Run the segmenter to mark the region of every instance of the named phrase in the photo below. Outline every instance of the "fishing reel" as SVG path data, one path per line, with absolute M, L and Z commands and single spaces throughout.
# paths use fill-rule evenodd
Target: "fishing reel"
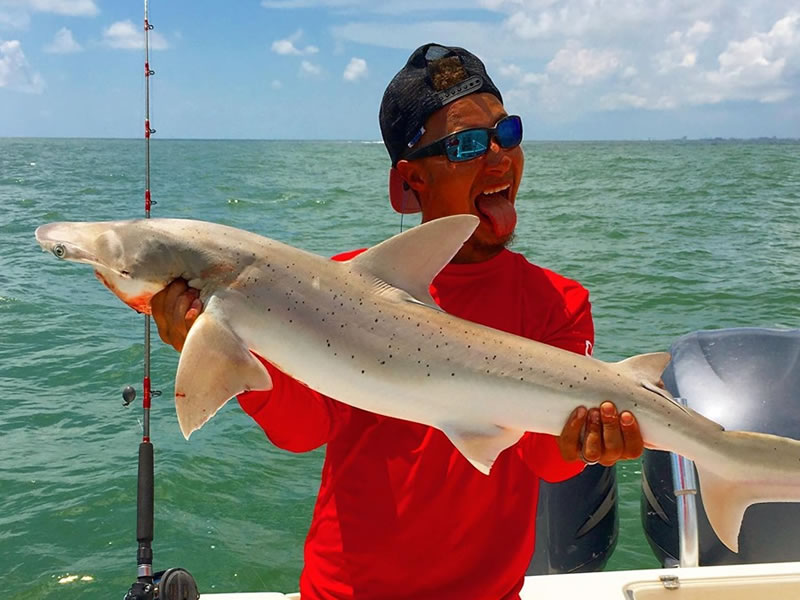
M 189 572 L 181 568 L 173 568 L 153 574 L 152 582 L 139 580 L 133 584 L 123 600 L 198 600 L 200 596 L 194 578 Z

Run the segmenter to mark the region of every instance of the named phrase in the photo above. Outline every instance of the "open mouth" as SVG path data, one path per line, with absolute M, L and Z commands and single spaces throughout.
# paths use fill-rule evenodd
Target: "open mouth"
M 475 199 L 475 205 L 479 213 L 489 222 L 496 237 L 504 239 L 513 233 L 516 223 L 516 213 L 514 205 L 510 198 L 511 188 L 511 183 L 502 183 L 485 188 Z

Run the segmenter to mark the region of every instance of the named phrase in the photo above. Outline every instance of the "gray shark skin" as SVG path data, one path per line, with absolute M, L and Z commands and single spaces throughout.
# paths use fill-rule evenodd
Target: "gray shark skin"
M 755 502 L 800 501 L 800 441 L 766 434 L 724 431 L 721 426 L 682 406 L 656 384 L 670 357 L 667 353 L 642 354 L 614 364 L 579 355 L 459 319 L 438 309 L 428 293 L 431 281 L 475 230 L 479 219 L 465 214 L 431 221 L 390 238 L 349 261 L 336 262 L 242 230 L 203 221 L 160 219 L 89 223 L 53 223 L 38 228 L 35 235 L 41 247 L 60 258 L 92 265 L 98 278 L 129 306 L 149 314 L 151 297 L 178 276 L 199 290 L 205 309 L 190 330 L 178 366 L 175 389 L 176 411 L 185 438 L 209 420 L 230 398 L 243 391 L 272 388 L 269 376 L 253 352 L 316 391 L 359 408 L 439 428 L 477 469 L 488 475 L 497 456 L 529 430 L 558 435 L 574 407 L 609 401 L 636 414 L 646 446 L 676 452 L 696 461 L 707 516 L 720 539 L 735 552 L 738 547 L 738 534 L 745 509 Z

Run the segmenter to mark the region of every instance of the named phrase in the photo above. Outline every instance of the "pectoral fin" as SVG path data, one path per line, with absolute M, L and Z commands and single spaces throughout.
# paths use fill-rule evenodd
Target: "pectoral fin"
M 230 398 L 243 391 L 271 389 L 272 385 L 268 372 L 224 321 L 215 316 L 212 311 L 205 311 L 196 321 L 190 330 L 179 361 L 175 386 L 175 400 L 178 420 L 183 434 L 187 440 L 192 432 L 203 426 Z
M 453 444 L 470 463 L 483 474 L 488 475 L 492 466 L 500 452 L 514 444 L 523 436 L 523 431 L 509 429 L 494 425 L 490 425 L 485 428 L 477 429 L 466 429 L 462 426 L 453 424 L 440 427 Z

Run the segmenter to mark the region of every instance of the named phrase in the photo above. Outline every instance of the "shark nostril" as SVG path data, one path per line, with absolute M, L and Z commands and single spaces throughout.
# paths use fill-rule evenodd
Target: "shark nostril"
M 66 249 L 64 245 L 59 243 L 53 247 L 52 252 L 57 258 L 62 259 L 66 256 Z

